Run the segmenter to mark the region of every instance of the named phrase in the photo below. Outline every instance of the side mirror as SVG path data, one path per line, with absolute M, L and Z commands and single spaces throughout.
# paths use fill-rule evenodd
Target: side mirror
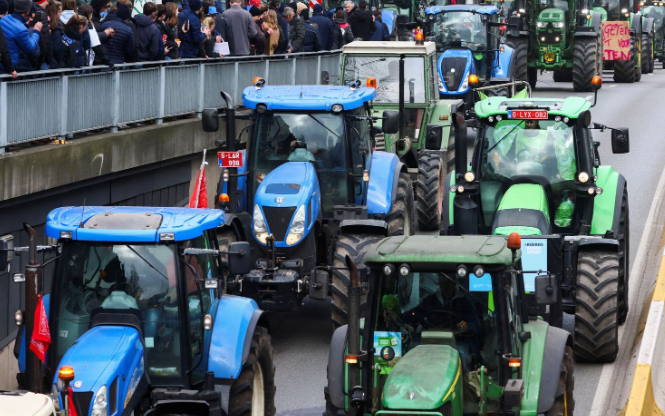
M 558 303 L 558 292 L 557 281 L 556 277 L 552 276 L 544 275 L 540 275 L 535 277 L 535 285 L 536 305 L 552 305 Z
M 397 134 L 399 131 L 399 112 L 394 110 L 387 110 L 383 112 L 383 116 L 382 129 L 384 134 Z
M 12 235 L 4 235 L 0 237 L 0 272 L 4 272 L 9 264 L 14 258 L 14 243 Z
M 508 20 L 509 31 L 509 35 L 512 37 L 519 37 L 520 28 L 521 24 L 521 20 L 520 17 L 515 16 L 511 16 Z
M 217 109 L 204 109 L 202 113 L 202 127 L 205 132 L 217 132 L 219 129 L 219 113 Z
M 250 242 L 233 242 L 229 244 L 228 253 L 228 266 L 230 275 L 243 275 L 247 274 L 251 271 L 253 264 L 250 245 Z
M 442 141 L 443 133 L 443 126 L 434 124 L 428 124 L 426 128 L 426 141 L 425 146 L 427 150 L 440 150 Z
M 628 153 L 630 148 L 629 143 L 629 129 L 624 127 L 625 128 L 617 128 L 612 130 L 612 134 L 611 138 L 612 144 L 612 153 L 619 154 Z
M 309 294 L 310 298 L 317 300 L 326 300 L 328 293 L 329 274 L 324 270 L 315 270 L 314 275 L 310 277 L 309 288 Z

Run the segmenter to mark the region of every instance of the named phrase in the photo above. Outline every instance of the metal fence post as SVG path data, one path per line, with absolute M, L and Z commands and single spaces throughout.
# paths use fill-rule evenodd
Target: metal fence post
M 270 84 L 269 75 L 270 59 L 266 59 L 265 62 L 265 81 L 269 86 Z
M 197 118 L 201 118 L 205 105 L 205 67 L 202 63 L 199 66 L 199 102 L 198 109 L 196 115 Z
M 292 63 L 293 61 L 292 76 L 292 85 L 296 85 L 296 75 L 297 61 L 296 63 L 297 58 L 295 57 L 294 56 Z
M 62 103 L 61 108 L 59 130 L 59 134 L 57 137 L 58 140 L 65 140 L 67 134 L 68 110 L 68 84 L 69 76 L 63 76 L 61 80 L 61 94 L 62 98 L 61 103 Z
M 160 75 L 159 80 L 160 84 L 159 97 L 159 102 L 158 117 L 155 124 L 162 124 L 165 112 L 165 102 L 166 96 L 165 98 L 166 72 L 166 67 L 161 65 L 160 70 Z
M 115 133 L 118 132 L 118 126 L 120 122 L 120 71 L 116 70 L 113 73 L 113 77 L 112 88 L 113 86 L 112 103 L 112 124 L 111 131 Z
M 321 55 L 317 56 L 317 85 L 320 85 L 321 83 Z
M 0 85 L 0 155 L 5 153 L 5 147 L 8 143 L 8 136 L 7 138 L 8 130 L 7 124 L 8 120 L 8 111 L 7 88 L 8 82 L 2 82 Z
M 238 86 L 239 66 L 239 62 L 236 61 L 234 64 L 234 78 L 237 82 L 234 82 L 233 98 L 235 103 L 237 107 L 241 101 L 242 100 L 238 98 Z

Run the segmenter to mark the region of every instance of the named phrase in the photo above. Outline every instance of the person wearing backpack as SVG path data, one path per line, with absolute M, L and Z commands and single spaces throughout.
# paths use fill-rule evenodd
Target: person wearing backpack
M 335 16 L 334 27 L 333 50 L 340 49 L 346 44 L 350 43 L 354 40 L 354 36 L 351 27 L 347 22 L 345 16 L 345 11 L 342 9 L 336 11 Z
M 79 68 L 87 66 L 87 53 L 83 45 L 83 34 L 87 29 L 88 21 L 85 17 L 78 15 L 72 15 L 64 27 L 64 34 L 62 35 L 63 53 L 63 62 L 65 67 L 72 68 Z

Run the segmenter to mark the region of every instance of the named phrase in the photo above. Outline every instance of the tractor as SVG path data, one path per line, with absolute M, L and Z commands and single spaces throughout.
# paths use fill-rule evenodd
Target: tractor
M 535 88 L 539 71 L 553 71 L 554 82 L 572 82 L 575 91 L 591 91 L 591 81 L 593 77 L 602 73 L 603 57 L 603 36 L 601 22 L 601 13 L 594 11 L 589 12 L 587 0 L 542 0 L 535 2 L 527 2 L 527 6 L 518 4 L 524 12 L 512 11 L 518 22 L 518 30 L 508 32 L 508 42 L 515 50 L 515 79 L 528 81 L 532 88 Z
M 612 362 L 618 353 L 618 326 L 625 321 L 628 311 L 629 241 L 629 211 L 626 179 L 611 166 L 601 164 L 598 148 L 602 144 L 592 138 L 592 130 L 612 130 L 612 152 L 621 154 L 629 152 L 629 133 L 627 128 L 614 128 L 590 121 L 592 103 L 580 97 L 510 99 L 490 97 L 475 104 L 476 134 L 471 166 L 467 165 L 466 146 L 456 146 L 456 170 L 447 176 L 446 185 L 449 191 L 445 196 L 442 234 L 462 235 L 471 234 L 504 235 L 519 231 L 525 244 L 521 263 L 530 270 L 547 270 L 556 277 L 562 301 L 561 308 L 553 307 L 546 311 L 534 307 L 530 309 L 534 314 L 543 314 L 551 324 L 561 327 L 564 312 L 575 315 L 575 355 L 578 359 L 591 362 Z M 526 292 L 533 293 L 535 273 L 524 275 Z M 603 82 L 596 76 L 593 80 L 596 92 Z
M 396 153 L 407 167 L 418 174 L 413 180 L 416 184 L 417 217 L 419 229 L 423 231 L 440 230 L 440 223 L 444 180 L 447 172 L 454 169 L 454 144 L 456 133 L 461 127 L 456 121 L 459 115 L 463 117 L 464 103 L 459 99 L 440 99 L 437 90 L 438 83 L 436 50 L 434 42 L 401 42 L 352 42 L 344 47 L 342 55 L 342 86 L 357 80 L 376 82 L 376 97 L 373 102 L 372 114 L 378 116 L 382 110 L 399 110 L 400 118 L 399 135 L 384 134 L 376 137 L 376 149 Z
M 328 383 L 325 389 L 326 409 L 323 415 L 420 415 L 437 416 L 542 414 L 572 416 L 575 407 L 572 341 L 569 333 L 528 314 L 523 287 L 519 234 L 514 233 L 507 239 L 503 236 L 446 236 L 426 235 L 391 237 L 375 244 L 365 259 L 369 283 L 368 306 L 364 314 L 357 313 L 357 307 L 353 307 L 349 324 L 336 330 L 331 341 L 327 373 Z M 558 301 L 553 290 L 554 280 L 545 273 L 536 278 L 539 305 L 550 305 Z M 352 273 L 350 292 L 356 305 L 363 289 L 361 273 L 349 262 Z
M 514 49 L 504 44 L 506 39 L 499 32 L 506 24 L 499 21 L 499 8 L 489 5 L 460 4 L 447 6 L 434 6 L 426 8 L 425 40 L 435 42 L 439 55 L 437 66 L 439 77 L 439 93 L 442 98 L 463 98 L 468 108 L 473 106 L 473 94 L 470 82 L 475 78 L 481 86 L 496 85 L 495 89 L 488 90 L 488 93 L 495 95 L 509 95 L 508 88 L 502 85 L 514 79 Z
M 412 182 L 406 167 L 395 154 L 373 150 L 375 127 L 370 104 L 376 97 L 375 89 L 360 86 L 356 81 L 349 86 L 268 86 L 263 79 L 257 79 L 254 84 L 243 91 L 243 105 L 251 111 L 245 150 L 237 152 L 242 168 L 225 168 L 217 189 L 225 210 L 239 214 L 254 249 L 255 267 L 249 274 L 230 276 L 227 285 L 229 292 L 254 299 L 265 310 L 291 310 L 300 305 L 307 294 L 311 299 L 325 300 L 332 295 L 332 325 L 343 325 L 347 319 L 347 272 L 333 267 L 348 254 L 361 264 L 367 245 L 387 235 L 411 235 L 414 230 L 414 199 Z M 228 96 L 226 118 L 228 151 L 235 145 L 234 109 Z M 397 133 L 399 116 L 396 111 L 384 111 L 382 122 L 383 133 Z M 204 110 L 203 125 L 205 131 L 216 131 L 219 127 L 218 109 Z M 236 186 L 230 179 L 238 180 Z
M 49 393 L 60 415 L 97 416 L 186 414 L 191 415 L 274 415 L 274 363 L 267 319 L 253 300 L 226 295 L 219 283 L 223 275 L 249 272 L 252 263 L 249 242 L 232 242 L 224 252 L 217 247 L 217 233 L 229 221 L 221 210 L 144 207 L 106 207 L 85 206 L 59 208 L 49 212 L 44 232 L 54 245 L 36 246 L 36 232 L 26 224 L 31 246 L 14 248 L 12 235 L 0 237 L 0 267 L 4 270 L 14 253 L 30 255 L 25 272 L 14 274 L 14 282 L 25 282 L 26 310 L 16 312 L 15 319 L 19 329 L 14 351 L 20 371 L 17 375 L 19 387 L 37 393 Z M 37 294 L 44 292 L 40 269 L 49 263 L 54 263 L 50 290 L 38 300 Z M 44 351 L 44 344 L 36 344 L 35 325 L 41 337 L 50 328 L 50 346 L 46 345 L 45 357 L 38 357 L 33 351 Z M 41 264 L 36 261 L 37 251 L 51 257 Z M 48 325 L 34 312 L 43 306 Z
M 651 1 L 642 2 L 640 12 L 646 19 L 653 19 L 654 38 L 653 41 L 653 51 L 654 59 L 649 64 L 649 71 L 653 73 L 653 65 L 655 60 L 659 60 L 665 66 L 665 26 L 663 22 L 665 14 L 665 2 L 659 1 Z

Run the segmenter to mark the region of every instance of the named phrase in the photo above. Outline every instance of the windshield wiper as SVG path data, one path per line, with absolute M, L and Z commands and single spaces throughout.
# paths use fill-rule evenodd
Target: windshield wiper
M 497 146 L 507 137 L 518 127 L 526 121 L 524 120 L 521 121 L 521 122 L 517 124 L 503 137 L 496 143 L 490 148 L 485 152 L 486 154 L 493 150 L 496 146 Z
M 386 58 L 381 58 L 366 62 L 360 65 L 361 66 L 365 66 L 374 63 L 378 62 L 382 62 L 386 61 Z
M 127 249 L 128 248 L 141 259 L 150 267 L 157 272 L 169 282 L 169 278 L 146 259 L 133 248 L 129 245 L 126 245 Z
M 323 123 L 318 119 L 311 114 L 308 113 L 307 115 L 316 121 L 316 122 L 327 130 L 335 136 L 340 139 L 342 138 L 337 134 L 331 130 Z

